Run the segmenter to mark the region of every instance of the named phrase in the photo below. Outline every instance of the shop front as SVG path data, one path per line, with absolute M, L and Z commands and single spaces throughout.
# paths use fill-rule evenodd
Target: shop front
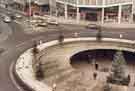
M 80 18 L 84 20 L 91 21 L 101 21 L 101 8 L 80 8 Z
M 69 5 L 67 6 L 68 18 L 72 19 L 76 19 L 77 13 L 77 8 Z
M 105 20 L 103 21 L 108 22 L 118 22 L 118 6 L 113 6 L 115 7 L 111 7 L 105 8 Z
M 64 14 L 65 10 L 64 12 L 65 8 L 64 4 L 58 3 L 56 3 L 57 11 L 57 17 L 61 17 L 60 16 L 64 17 L 65 13 Z
M 121 18 L 122 22 L 126 22 L 124 23 L 128 22 L 127 23 L 132 21 L 132 5 L 123 5 L 122 8 L 122 20 Z

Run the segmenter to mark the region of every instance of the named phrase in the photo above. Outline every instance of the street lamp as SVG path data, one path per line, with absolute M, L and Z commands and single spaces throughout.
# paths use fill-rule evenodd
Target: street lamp
M 31 15 L 31 0 L 28 1 L 29 5 L 29 19 Z
M 123 35 L 121 34 L 119 36 L 121 40 L 123 37 Z M 121 46 L 120 46 L 119 50 L 122 51 Z M 120 45 L 121 45 L 121 44 L 120 43 Z

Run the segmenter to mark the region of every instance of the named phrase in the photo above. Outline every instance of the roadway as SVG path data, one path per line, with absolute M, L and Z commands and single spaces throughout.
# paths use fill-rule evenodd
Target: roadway
M 49 31 L 42 33 L 30 34 L 26 34 L 24 31 L 25 27 L 24 29 L 20 24 L 18 24 L 13 21 L 7 25 L 10 27 L 12 32 L 8 37 L 7 39 L 0 42 L 0 47 L 5 49 L 5 51 L 4 52 L 0 54 L 1 57 L 0 62 L 0 91 L 25 91 L 16 83 L 15 79 L 12 74 L 11 69 L 12 71 L 12 67 L 11 65 L 16 61 L 20 54 L 26 50 L 27 49 L 32 47 L 34 42 L 35 41 L 44 40 L 44 42 L 52 40 L 57 39 L 58 36 L 60 32 L 56 27 L 56 31 Z M 74 37 L 74 33 L 77 32 L 79 37 L 93 37 L 95 36 L 97 32 L 96 30 L 92 30 L 83 28 L 81 30 L 78 26 L 68 25 L 61 25 L 64 27 L 68 27 L 71 29 L 67 30 L 69 29 L 62 30 L 63 35 L 66 37 Z M 102 32 L 102 36 L 104 37 L 119 38 L 119 35 L 122 34 L 124 39 L 129 39 L 134 40 L 135 38 L 135 31 L 130 31 L 126 30 L 122 31 L 123 30 L 118 31 L 110 30 L 103 30 Z M 76 27 L 76 29 L 73 28 Z M 5 28 L 6 30 L 6 27 Z

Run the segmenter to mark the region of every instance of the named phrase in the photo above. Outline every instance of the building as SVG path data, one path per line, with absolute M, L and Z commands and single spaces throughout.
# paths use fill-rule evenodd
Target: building
M 77 20 L 78 21 L 83 20 L 92 21 L 96 21 L 104 23 L 104 22 L 127 23 L 131 23 L 133 22 L 133 18 L 135 11 L 135 0 L 56 0 L 57 14 L 57 16 L 64 16 L 65 18 L 66 19 L 73 18 Z
M 28 15 L 38 14 L 42 14 L 42 12 L 45 13 L 47 12 L 47 15 L 50 10 L 49 4 L 51 0 L 1 0 L 1 4 L 0 2 L 1 5 L 6 5 L 6 4 L 10 6 L 10 9 L 12 7 L 14 9 L 19 10 L 24 12 Z M 6 2 L 8 1 L 12 1 L 12 3 Z
M 81 20 L 90 21 L 102 22 L 102 23 L 106 22 L 129 23 L 133 23 L 131 22 L 135 21 L 135 0 L 0 0 L 0 4 L 6 6 L 11 5 L 15 8 L 13 9 L 18 9 L 27 13 L 27 14 L 31 13 L 32 14 L 49 14 L 54 15 L 58 17 L 65 17 L 65 19 L 76 19 L 77 23 L 78 22 Z
M 3 7 L 7 8 L 9 5 L 13 3 L 13 0 L 0 0 L 0 6 Z

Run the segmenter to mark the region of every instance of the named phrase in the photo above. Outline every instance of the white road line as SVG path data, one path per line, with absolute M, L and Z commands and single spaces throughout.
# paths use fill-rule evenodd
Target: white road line
M 103 34 L 105 32 L 107 34 L 124 34 L 124 35 L 128 33 L 124 32 L 118 31 L 120 32 L 116 31 L 118 32 L 112 31 L 106 31 L 108 32 L 104 31 L 103 30 Z
M 22 24 L 22 23 L 16 20 L 13 21 L 18 24 Z
M 14 62 L 12 62 L 9 68 L 9 74 L 11 79 L 13 83 L 17 88 L 19 91 L 24 91 L 22 87 L 19 86 L 17 82 L 16 82 L 12 72 L 13 70 Z
M 39 36 L 39 37 L 31 39 L 32 40 L 25 41 L 15 46 L 17 48 L 22 47 L 20 46 L 24 45 L 29 42 L 34 41 L 32 42 L 36 41 L 40 41 L 43 37 L 44 36 Z

